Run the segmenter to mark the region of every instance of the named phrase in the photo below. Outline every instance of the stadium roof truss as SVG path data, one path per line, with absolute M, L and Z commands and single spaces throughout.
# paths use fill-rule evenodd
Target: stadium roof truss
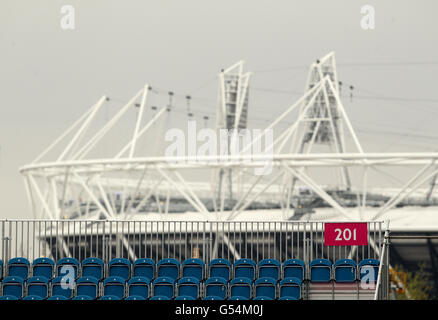
M 311 64 L 305 93 L 263 130 L 261 134 L 242 150 L 241 154 L 229 156 L 225 159 L 219 156 L 183 157 L 148 156 L 140 154 L 141 139 L 150 133 L 150 129 L 173 112 L 165 106 L 158 110 L 148 122 L 145 115 L 150 87 L 148 83 L 139 91 L 104 124 L 94 132 L 90 133 L 97 115 L 101 112 L 108 99 L 104 95 L 32 162 L 19 170 L 23 176 L 29 201 L 36 218 L 60 219 L 72 217 L 73 212 L 83 211 L 86 218 L 123 219 L 140 212 L 152 198 L 159 212 L 165 214 L 169 212 L 169 204 L 173 196 L 182 198 L 207 219 L 232 220 L 261 197 L 267 197 L 280 203 L 286 219 L 290 216 L 290 200 L 296 180 L 306 186 L 330 205 L 344 220 L 373 220 L 378 219 L 402 200 L 432 180 L 438 173 L 438 153 L 367 153 L 363 149 L 340 99 L 334 52 Z M 417 171 L 397 189 L 372 217 L 363 217 L 366 207 L 369 170 L 384 170 L 389 167 L 413 167 Z M 352 189 L 349 170 L 356 167 L 362 170 L 356 188 L 360 205 L 357 214 L 352 214 L 308 172 L 313 168 L 324 168 L 341 172 L 344 187 Z M 131 110 L 136 110 L 136 117 L 130 128 L 129 137 L 122 147 L 114 151 L 112 157 L 89 156 L 98 149 L 99 144 Z M 243 62 L 239 63 L 219 74 L 219 86 L 224 87 L 226 78 L 237 72 L 243 82 L 238 87 L 238 92 L 235 127 L 244 126 L 248 105 L 247 96 L 250 73 L 244 74 L 242 68 Z M 223 202 L 217 204 L 217 171 L 223 169 L 233 169 L 233 178 L 238 185 L 232 208 L 225 210 Z M 276 129 L 283 120 L 290 118 L 296 114 L 295 122 L 275 136 L 272 144 L 267 146 L 265 154 L 248 156 L 245 151 L 272 129 Z M 250 170 L 264 167 L 269 162 L 273 169 L 270 175 L 253 175 Z M 200 182 L 190 181 L 185 173 L 196 171 L 207 173 Z M 316 152 L 313 147 L 318 144 L 333 146 L 334 152 Z M 224 111 L 224 89 L 220 89 L 218 108 L 218 114 Z M 347 150 L 345 139 L 348 135 L 352 142 L 353 150 Z M 205 198 L 212 202 L 214 210 L 207 209 Z M 55 154 L 54 158 L 47 159 L 50 154 Z

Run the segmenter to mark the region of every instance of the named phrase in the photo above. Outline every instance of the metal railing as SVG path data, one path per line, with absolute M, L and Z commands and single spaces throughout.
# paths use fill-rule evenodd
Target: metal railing
M 116 257 L 123 257 L 132 260 L 143 257 L 148 257 L 157 260 L 164 258 L 175 258 L 181 260 L 197 256 L 207 262 L 214 258 L 227 258 L 232 262 L 240 258 L 251 258 L 257 262 L 265 258 L 271 258 L 283 261 L 292 258 L 298 258 L 308 262 L 316 258 L 326 258 L 334 261 L 341 258 L 351 258 L 357 261 L 367 258 L 378 258 L 384 241 L 384 233 L 381 222 L 368 222 L 369 246 L 347 246 L 329 247 L 324 245 L 324 222 L 298 222 L 294 221 L 269 222 L 189 221 L 175 221 L 63 220 L 0 220 L 1 258 L 5 261 L 14 257 L 25 257 L 32 261 L 38 257 L 50 257 L 56 260 L 65 257 L 73 257 L 81 260 L 87 257 L 98 257 L 106 261 Z

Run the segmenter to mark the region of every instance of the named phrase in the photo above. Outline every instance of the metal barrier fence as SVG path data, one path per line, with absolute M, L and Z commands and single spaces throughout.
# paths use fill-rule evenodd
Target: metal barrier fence
M 38 257 L 50 257 L 56 260 L 65 257 L 73 257 L 81 260 L 87 257 L 98 257 L 106 261 L 116 257 L 124 257 L 132 261 L 138 258 L 146 257 L 158 260 L 162 258 L 175 258 L 181 260 L 197 256 L 207 262 L 214 258 L 227 258 L 232 262 L 240 258 L 251 258 L 257 262 L 265 258 L 273 258 L 282 261 L 292 258 L 297 258 L 308 262 L 316 258 L 326 258 L 333 261 L 343 258 L 351 258 L 357 261 L 367 258 L 379 258 L 384 239 L 384 232 L 382 222 L 368 222 L 368 246 L 344 246 L 330 247 L 324 245 L 324 222 L 262 222 L 184 221 L 151 221 L 67 220 L 0 220 L 1 258 L 5 261 L 14 257 L 25 257 L 32 261 Z

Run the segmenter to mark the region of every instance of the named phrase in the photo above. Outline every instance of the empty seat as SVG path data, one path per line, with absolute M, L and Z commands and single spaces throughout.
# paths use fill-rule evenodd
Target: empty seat
M 257 296 L 252 300 L 274 300 L 273 298 L 265 296 Z
M 280 275 L 280 271 L 281 265 L 279 261 L 275 259 L 262 259 L 258 264 L 258 277 L 261 278 L 269 277 L 274 279 L 276 281 L 279 279 Z
M 234 262 L 234 278 L 238 278 L 243 277 L 249 278 L 251 281 L 254 280 L 255 276 L 256 264 L 253 260 L 243 258 L 245 259 L 240 259 Z
M 167 277 L 157 277 L 153 282 L 153 295 L 156 296 L 164 296 L 170 299 L 174 298 L 174 284 L 175 280 L 173 278 Z
M 203 300 L 224 300 L 224 298 L 217 296 L 207 296 L 202 299 Z
M 3 293 L 4 296 L 13 296 L 17 298 L 17 299 L 21 299 L 23 297 L 24 293 L 24 279 L 18 276 L 9 276 L 2 280 Z
M 43 299 L 47 298 L 49 290 L 49 281 L 46 277 L 42 276 L 34 276 L 27 280 L 27 295 L 37 296 Z
M 206 280 L 205 284 L 206 296 L 216 296 L 222 298 L 220 299 L 225 299 L 227 296 L 227 281 L 225 278 L 221 277 L 211 277 Z
M 2 295 L 4 296 L 0 296 L 0 300 L 17 300 L 19 299 L 15 296 L 7 295 Z
M 55 264 L 53 260 L 49 258 L 38 258 L 33 261 L 32 266 L 32 275 L 35 276 L 42 276 L 50 280 L 54 277 L 54 268 Z
M 16 257 L 18 258 L 13 258 L 9 260 L 7 265 L 8 271 L 8 276 L 14 276 L 19 277 L 25 280 L 28 278 L 29 274 L 30 263 L 27 258 L 20 257 Z
M 241 296 L 247 298 L 245 299 L 250 299 L 252 295 L 252 282 L 249 278 L 243 277 L 238 277 L 240 278 L 235 278 L 230 281 L 230 295 L 231 297 L 236 296 Z
M 301 298 L 301 287 L 302 283 L 301 279 L 293 277 L 289 277 L 281 280 L 279 286 L 279 290 L 280 298 L 289 297 L 291 297 L 297 300 Z
M 150 288 L 150 279 L 149 279 L 145 277 L 138 276 L 134 276 L 136 277 L 131 278 L 128 283 L 128 295 L 131 296 L 140 296 L 146 299 L 149 297 L 150 293 L 149 286 Z
M 227 300 L 249 300 L 247 297 L 241 296 L 232 296 Z
M 194 298 L 192 299 L 197 299 L 199 295 L 199 281 L 197 278 L 193 277 L 184 277 L 177 281 L 177 288 L 178 296 L 190 296 Z
M 281 265 L 279 261 L 275 259 L 264 259 L 259 262 L 257 266 L 258 272 L 258 277 L 260 278 L 264 278 L 268 277 L 273 278 L 276 282 L 280 277 L 280 271 Z
M 276 281 L 274 278 L 270 277 L 264 277 L 262 278 L 258 278 L 255 282 L 255 296 L 258 297 L 265 296 L 263 297 L 268 297 L 272 299 L 276 299 Z
M 94 298 L 87 295 L 80 295 L 76 296 L 73 298 L 71 299 L 74 300 L 94 300 Z
M 3 262 L 0 258 L 0 281 L 3 277 Z
M 187 296 L 183 295 L 185 296 L 178 296 L 173 300 L 196 300 L 191 296 Z
M 78 296 L 88 296 L 92 298 L 92 299 L 96 299 L 98 294 L 98 288 L 99 280 L 95 278 L 90 276 L 88 277 L 82 277 L 80 278 L 76 281 L 77 293 Z
M 129 260 L 125 258 L 114 258 L 109 262 L 108 267 L 108 272 L 110 277 L 113 276 L 121 277 L 122 278 L 126 281 L 130 278 L 131 274 L 131 264 Z
M 170 298 L 166 296 L 153 296 L 149 299 L 152 300 L 170 300 Z
M 145 300 L 147 299 L 142 296 L 132 295 L 134 296 L 129 296 L 124 299 L 125 300 Z
M 334 267 L 334 277 L 336 282 L 350 283 L 355 281 L 356 279 L 356 262 L 350 259 L 340 259 L 335 262 Z
M 56 268 L 56 275 L 58 276 L 62 276 L 67 275 L 70 271 L 71 270 L 73 271 L 73 275 L 75 279 L 78 278 L 79 274 L 79 262 L 77 259 L 73 258 L 62 258 L 57 261 Z
M 142 259 L 137 259 L 133 264 L 133 276 L 136 277 L 145 277 L 151 280 L 155 278 L 155 263 L 152 259 L 146 258 L 140 258 Z
M 193 258 L 189 258 L 191 259 L 186 259 L 182 264 L 182 277 L 194 277 L 198 279 L 198 281 L 202 281 L 204 278 L 204 269 L 205 265 L 203 261 L 201 259 Z
M 50 296 L 47 300 L 67 300 L 69 299 L 64 296 L 58 295 L 54 295 Z
M 82 277 L 86 277 L 90 276 L 94 277 L 99 280 L 99 281 L 103 279 L 104 275 L 104 263 L 102 260 L 98 258 L 91 257 L 83 260 L 81 265 L 82 269 Z
M 32 295 L 28 295 L 21 300 L 42 300 L 44 299 L 39 296 Z
M 126 280 L 121 277 L 115 276 L 111 276 L 107 278 L 106 278 L 103 283 L 104 295 L 110 295 L 119 297 L 121 300 L 125 295 L 125 281 Z
M 171 258 L 161 259 L 157 264 L 158 273 L 158 277 L 167 277 L 171 278 L 175 280 L 179 278 L 179 272 L 180 264 L 178 260 Z
M 361 261 L 360 261 L 358 266 L 359 278 L 361 282 L 364 281 L 368 283 L 373 283 L 377 282 L 379 267 L 380 261 L 376 259 L 365 259 Z
M 112 295 L 105 295 L 100 298 L 97 300 L 120 300 L 120 297 Z
M 332 265 L 330 261 L 326 259 L 316 259 L 310 262 L 310 278 L 311 282 L 330 282 L 331 278 L 331 267 Z
M 58 276 L 51 281 L 51 286 L 52 296 L 62 296 L 68 299 L 72 298 L 73 294 L 73 290 L 75 285 L 75 282 L 66 282 L 70 280 L 68 279 L 64 279 L 64 276 Z
M 289 259 L 284 262 L 282 266 L 283 272 L 283 278 L 287 278 L 291 277 L 299 279 L 303 281 L 305 277 L 305 262 L 299 259 Z
M 209 266 L 209 276 L 210 278 L 217 277 L 221 277 L 225 279 L 227 282 L 230 278 L 231 272 L 231 264 L 229 260 L 220 258 L 218 258 L 210 261 Z

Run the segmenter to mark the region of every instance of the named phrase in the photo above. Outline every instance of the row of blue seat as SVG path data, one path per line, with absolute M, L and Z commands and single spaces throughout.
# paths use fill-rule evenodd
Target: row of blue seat
M 107 276 L 117 276 L 127 280 L 133 277 L 141 276 L 150 279 L 166 276 L 175 279 L 182 277 L 194 277 L 201 281 L 208 277 L 221 277 L 227 280 L 239 277 L 245 277 L 253 280 L 257 278 L 270 277 L 278 281 L 283 278 L 292 277 L 297 278 L 302 281 L 308 279 L 315 282 L 327 282 L 333 279 L 340 282 L 352 282 L 363 277 L 363 268 L 373 271 L 373 277 L 377 279 L 377 273 L 379 261 L 375 259 L 366 259 L 361 261 L 357 267 L 355 260 L 347 259 L 339 259 L 333 264 L 329 259 L 316 259 L 310 262 L 308 275 L 304 261 L 297 259 L 289 259 L 282 263 L 275 259 L 263 259 L 257 265 L 253 260 L 244 258 L 236 261 L 232 265 L 229 260 L 220 258 L 211 260 L 207 269 L 204 262 L 200 259 L 193 258 L 183 261 L 182 266 L 178 260 L 171 258 L 162 259 L 156 264 L 152 259 L 146 258 L 137 259 L 133 264 L 126 258 L 116 258 L 111 260 L 106 267 L 105 263 L 100 259 L 91 257 L 83 260 L 80 265 L 79 260 L 72 258 L 65 258 L 58 260 L 55 268 L 55 262 L 49 258 L 41 258 L 35 259 L 31 266 L 29 261 L 25 258 L 14 258 L 9 260 L 7 266 L 7 276 L 17 276 L 27 280 L 31 272 L 35 276 L 42 276 L 49 279 L 66 274 L 71 270 L 74 274 L 74 278 L 92 276 L 100 281 Z
M 168 277 L 159 277 L 153 280 L 143 277 L 134 277 L 127 281 L 120 277 L 112 276 L 105 279 L 102 284 L 104 296 L 115 296 L 121 299 L 127 296 L 140 296 L 146 299 L 152 296 L 164 296 L 171 299 L 177 296 L 189 296 L 195 299 L 201 298 L 201 285 L 203 285 L 205 296 L 215 296 L 224 299 L 234 296 L 241 296 L 247 299 L 254 297 L 267 297 L 271 299 L 288 296 L 297 299 L 301 298 L 301 280 L 296 278 L 286 278 L 277 283 L 272 277 L 259 278 L 254 283 L 251 279 L 243 277 L 233 279 L 229 282 L 220 276 L 207 279 L 203 284 L 195 277 L 185 277 L 178 280 Z M 88 296 L 94 299 L 99 298 L 99 280 L 93 277 L 81 277 L 74 282 L 68 283 L 64 277 L 57 277 L 51 281 L 45 277 L 39 276 L 32 277 L 26 281 L 17 276 L 9 276 L 2 281 L 3 296 L 13 296 L 20 299 L 26 296 L 38 297 L 44 300 L 50 296 L 62 296 L 67 299 L 77 296 Z

